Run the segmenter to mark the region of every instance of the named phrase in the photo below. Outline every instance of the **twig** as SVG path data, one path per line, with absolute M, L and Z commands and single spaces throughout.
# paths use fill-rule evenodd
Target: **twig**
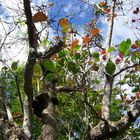
M 134 64 L 134 65 L 126 67 L 120 70 L 120 71 L 113 75 L 113 77 L 115 77 L 126 70 L 127 70 L 134 67 L 140 66 L 140 64 Z

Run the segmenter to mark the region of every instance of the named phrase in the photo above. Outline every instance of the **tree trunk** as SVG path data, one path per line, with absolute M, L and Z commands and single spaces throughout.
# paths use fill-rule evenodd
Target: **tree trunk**
M 44 109 L 42 113 L 42 120 L 44 124 L 42 128 L 42 132 L 39 138 L 39 140 L 56 140 L 57 138 L 57 126 L 55 114 L 55 106 L 57 103 L 56 104 L 57 98 L 56 96 L 55 98 L 55 81 L 49 81 L 45 80 L 44 85 L 45 83 L 45 89 L 49 96 L 49 100 L 47 108 Z
M 104 94 L 102 101 L 102 112 L 101 110 L 102 118 L 104 118 L 105 120 L 109 120 L 110 116 L 110 100 L 112 92 L 113 80 L 114 78 L 111 76 L 106 74 L 106 80 L 104 89 L 104 93 L 103 96 Z
M 24 79 L 24 88 L 25 94 L 24 109 L 24 114 L 23 127 L 23 131 L 26 135 L 29 140 L 33 139 L 32 138 L 32 123 L 31 119 L 32 113 L 32 105 L 33 91 L 32 82 L 33 72 L 34 66 L 36 62 L 36 56 L 37 50 L 36 52 L 38 45 L 38 38 L 36 33 L 35 26 L 32 19 L 32 15 L 30 3 L 30 0 L 23 0 L 24 4 L 24 9 L 26 17 L 26 21 L 28 30 L 29 46 L 29 54 L 27 62 L 25 66 Z

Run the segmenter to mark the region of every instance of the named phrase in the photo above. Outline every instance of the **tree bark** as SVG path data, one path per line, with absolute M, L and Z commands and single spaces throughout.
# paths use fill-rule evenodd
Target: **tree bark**
M 102 102 L 102 112 L 101 110 L 102 118 L 104 118 L 105 120 L 109 120 L 110 116 L 110 100 L 112 92 L 113 80 L 115 79 L 113 77 L 107 74 L 106 73 L 106 78 L 104 90 Z
M 116 122 L 110 121 L 107 122 L 109 123 L 106 123 L 102 121 L 95 127 L 90 131 L 90 138 L 89 136 L 88 140 L 104 140 L 110 138 L 112 138 L 118 135 L 119 133 L 119 135 L 124 133 L 129 127 L 132 123 L 134 123 L 137 118 L 138 116 L 139 118 L 140 110 L 140 100 L 135 100 L 134 103 L 133 109 L 130 110 L 132 111 L 128 111 L 127 116 L 121 117 L 123 118 Z
M 56 140 L 57 138 L 57 126 L 55 112 L 55 104 L 54 100 L 57 100 L 57 97 L 55 95 L 55 81 L 51 81 L 45 80 L 44 82 L 45 86 L 44 84 L 45 88 L 44 86 L 44 92 L 47 92 L 49 96 L 49 100 L 47 108 L 44 109 L 42 113 L 42 120 L 44 124 L 42 128 L 42 129 L 41 133 L 42 132 L 38 139 L 39 140 Z
M 110 106 L 109 108 L 110 101 L 112 90 L 113 80 L 113 76 L 108 76 L 110 75 L 105 74 L 106 76 L 106 80 L 105 84 L 103 97 L 102 102 L 102 116 L 105 120 L 109 120 L 110 114 Z M 113 30 L 114 20 L 114 15 L 116 0 L 112 0 L 111 9 L 110 13 L 109 14 L 109 19 L 108 28 L 106 40 L 105 44 L 108 49 L 111 47 L 112 34 Z M 109 56 L 107 57 L 110 57 L 110 53 L 108 54 Z
M 29 47 L 29 54 L 27 62 L 25 66 L 24 77 L 24 89 L 25 93 L 24 110 L 24 114 L 23 127 L 23 131 L 26 135 L 28 139 L 32 139 L 32 128 L 31 121 L 32 111 L 32 107 L 33 89 L 32 85 L 33 69 L 36 62 L 36 52 L 38 45 L 37 36 L 34 23 L 33 24 L 32 18 L 32 14 L 30 4 L 30 0 L 23 0 L 24 4 L 24 9 L 26 17 L 27 29 L 28 29 Z

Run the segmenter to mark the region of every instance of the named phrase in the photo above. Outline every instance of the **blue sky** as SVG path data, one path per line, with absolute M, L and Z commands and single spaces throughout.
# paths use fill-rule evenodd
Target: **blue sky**
M 75 26 L 77 29 L 77 27 L 89 22 L 90 22 L 93 16 L 93 8 L 90 6 L 80 1 L 82 1 L 82 0 L 32 0 L 34 1 L 32 2 L 38 4 L 36 5 L 47 4 L 48 2 L 52 2 L 54 3 L 54 7 L 48 10 L 50 19 L 51 18 L 54 18 L 57 22 L 60 18 L 67 17 L 72 24 L 73 22 Z M 132 40 L 134 40 L 136 39 L 134 31 L 131 30 L 131 25 L 127 24 L 129 25 L 125 24 L 125 23 L 130 21 L 132 16 L 133 16 L 132 13 L 130 13 L 126 16 L 128 17 L 119 16 L 115 18 L 115 26 L 114 28 L 113 41 L 115 45 L 117 42 L 121 42 L 121 40 L 128 38 L 132 38 Z M 7 17 L 5 16 L 9 14 L 8 13 L 2 5 L 4 3 L 8 4 L 8 6 L 16 6 L 16 2 L 17 4 L 18 0 L 11 0 L 11 4 L 10 2 L 9 4 L 9 0 L 2 0 L 0 3 L 0 16 L 3 17 Z M 98 25 L 98 27 L 102 29 L 101 30 L 104 36 L 106 34 L 107 24 L 106 19 L 107 18 L 103 17 L 99 20 Z M 93 4 L 98 4 L 99 1 L 102 1 L 100 0 L 88 0 L 92 5 Z M 129 9 L 130 6 L 133 6 L 131 5 L 127 5 L 127 0 L 123 0 L 126 5 L 127 6 L 123 9 Z M 138 0 L 130 0 L 135 2 L 135 5 L 137 5 Z M 82 33 L 83 33 L 83 29 L 79 29 Z M 123 13 L 119 12 L 117 13 L 121 14 Z M 84 1 L 88 1 L 87 0 L 83 0 Z M 111 1 L 109 0 L 108 0 L 109 2 Z M 13 1 L 14 4 L 12 4 Z M 122 32 L 123 30 L 123 34 Z
M 54 2 L 54 7 L 48 11 L 49 13 L 49 18 L 51 18 L 55 17 L 56 23 L 58 23 L 59 19 L 64 18 L 62 17 L 67 17 L 71 23 L 73 23 L 78 31 L 83 37 L 85 35 L 84 30 L 81 26 L 86 23 L 88 23 L 92 20 L 93 14 L 93 8 L 90 6 L 84 3 L 79 0 L 33 0 L 34 6 L 36 2 L 36 4 L 41 5 L 44 1 L 44 4 L 47 4 L 49 2 Z M 134 23 L 132 27 L 131 19 L 134 18 L 135 14 L 134 16 L 130 11 L 126 16 L 122 16 L 122 15 L 121 11 L 117 11 L 118 16 L 115 19 L 114 26 L 112 43 L 113 45 L 118 44 L 123 40 L 129 38 L 133 39 L 131 40 L 136 40 L 136 33 L 138 37 L 140 36 L 139 32 L 134 30 L 135 25 Z M 22 9 L 23 9 L 22 5 L 20 4 L 20 0 L 9 0 L 1 0 L 0 5 L 0 18 L 5 18 L 6 21 L 11 20 L 6 17 L 10 15 L 18 16 L 10 9 L 8 9 L 7 8 L 8 12 L 4 6 L 7 6 L 17 10 L 18 6 Z M 107 28 L 107 21 L 106 17 L 102 17 L 99 21 L 97 26 L 100 28 L 101 32 L 105 39 Z M 98 4 L 99 0 L 89 0 L 91 4 Z M 131 8 L 132 5 L 127 5 L 127 0 L 124 0 L 126 5 L 127 6 L 123 8 L 125 9 L 127 9 Z M 54 35 L 56 35 L 54 31 L 52 30 L 50 30 L 50 36 L 52 39 Z M 0 37 L 2 36 L 3 38 L 3 30 L 1 26 L 0 27 Z M 134 6 L 137 5 L 138 0 L 130 0 L 135 2 L 135 5 L 132 6 L 136 7 Z M 8 25 L 5 26 L 7 26 L 6 29 L 8 29 Z
M 84 3 L 79 0 L 52 0 L 48 2 L 54 2 L 55 5 L 54 6 L 49 12 L 50 18 L 55 17 L 55 19 L 57 22 L 60 18 L 67 17 L 72 24 L 73 22 L 75 26 L 77 29 L 77 27 L 89 22 L 90 22 L 93 17 L 93 8 L 90 6 Z M 133 39 L 131 40 L 137 40 L 135 31 L 134 33 L 134 29 L 132 26 L 131 19 L 132 19 L 134 15 L 130 11 L 126 16 L 122 16 L 122 11 L 117 11 L 116 13 L 119 15 L 115 19 L 113 34 L 113 40 L 112 38 L 113 45 L 118 44 L 123 40 L 129 38 Z M 99 21 L 97 26 L 101 29 L 101 32 L 104 37 L 105 37 L 107 29 L 107 21 L 106 17 L 102 17 Z M 126 12 L 133 6 L 133 7 L 137 6 L 138 2 L 138 0 L 130 0 L 135 3 L 133 4 L 134 5 L 128 3 L 131 1 L 128 2 L 127 0 L 123 0 L 125 5 L 124 9 L 127 10 L 124 12 Z M 99 1 L 102 1 L 100 0 L 88 0 L 92 4 L 98 4 Z M 84 34 L 84 30 L 80 28 L 78 28 L 80 31 L 80 33 Z M 39 4 L 41 0 L 36 0 L 37 4 Z M 111 2 L 110 0 L 107 1 Z M 86 1 L 88 1 L 87 0 L 83 0 Z M 45 0 L 47 1 L 49 0 Z

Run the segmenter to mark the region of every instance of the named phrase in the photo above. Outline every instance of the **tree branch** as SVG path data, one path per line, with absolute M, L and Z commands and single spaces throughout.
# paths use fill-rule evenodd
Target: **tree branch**
M 136 100 L 132 103 L 134 103 L 134 106 L 132 110 L 127 113 L 127 116 L 122 117 L 122 119 L 120 119 L 120 120 L 116 122 L 112 121 L 107 121 L 109 122 L 105 124 L 104 122 L 99 122 L 98 125 L 91 129 L 89 140 L 102 140 L 102 139 L 104 140 L 110 138 L 112 138 L 126 131 L 132 123 L 134 123 L 137 118 L 138 116 L 139 118 L 140 112 L 140 100 Z
M 126 67 L 120 70 L 120 71 L 113 75 L 115 77 L 120 74 L 126 70 L 127 70 L 134 67 L 140 66 L 140 64 L 134 64 L 134 65 Z
M 81 89 L 76 88 L 64 87 L 56 87 L 55 93 L 63 92 L 67 93 L 77 91 L 81 91 Z

